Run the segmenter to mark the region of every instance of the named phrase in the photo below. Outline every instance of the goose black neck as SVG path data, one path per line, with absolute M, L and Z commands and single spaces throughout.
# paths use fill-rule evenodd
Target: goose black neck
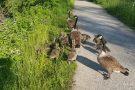
M 75 29 L 77 24 L 78 18 L 78 16 L 76 16 L 76 18 L 74 27 Z

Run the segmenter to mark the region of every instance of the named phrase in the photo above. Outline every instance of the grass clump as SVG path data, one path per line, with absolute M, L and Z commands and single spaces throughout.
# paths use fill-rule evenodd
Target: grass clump
M 3 23 L 0 23 L 0 77 L 0 90 L 65 90 L 69 88 L 69 85 L 73 75 L 76 67 L 75 63 L 69 65 L 66 60 L 67 58 L 67 50 L 61 53 L 61 55 L 57 61 L 58 62 L 55 62 L 49 58 L 48 58 L 46 45 L 52 41 L 53 41 L 54 37 L 60 36 L 59 35 L 61 31 L 66 31 L 67 24 L 66 22 L 67 14 L 67 10 L 72 8 L 74 0 L 2 0 L 1 2 L 0 0 L 0 5 L 3 11 L 2 10 L 2 14 L 9 18 L 6 18 Z M 37 48 L 42 48 L 42 52 L 37 56 L 36 53 L 36 49 L 39 49 Z

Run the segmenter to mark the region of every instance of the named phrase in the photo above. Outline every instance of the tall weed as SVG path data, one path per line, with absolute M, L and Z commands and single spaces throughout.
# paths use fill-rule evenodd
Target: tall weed
M 73 0 L 23 0 L 5 0 L 3 7 L 4 8 L 6 9 L 8 13 L 10 13 L 12 17 L 6 19 L 3 24 L 0 24 L 0 75 L 3 75 L 3 76 L 0 77 L 0 90 L 64 90 L 69 88 L 69 84 L 72 79 L 75 70 L 76 64 L 74 63 L 70 65 L 66 62 L 68 50 L 67 52 L 66 48 L 61 54 L 60 58 L 55 62 L 49 58 L 48 59 L 47 51 L 46 47 L 48 43 L 49 43 L 55 38 L 53 37 L 58 37 L 61 31 L 65 31 L 67 27 L 66 23 L 67 11 L 69 9 L 73 7 Z M 36 49 L 38 49 L 39 48 L 44 48 L 40 54 L 36 56 Z M 3 74 L 4 73 L 8 76 L 5 76 Z M 5 59 L 5 63 L 3 65 L 3 63 Z

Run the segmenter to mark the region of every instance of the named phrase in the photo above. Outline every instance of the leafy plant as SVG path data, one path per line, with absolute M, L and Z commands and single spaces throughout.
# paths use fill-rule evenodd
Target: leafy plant
M 6 18 L 3 24 L 0 24 L 0 71 L 0 75 L 6 74 L 8 78 L 6 80 L 4 76 L 0 76 L 0 90 L 64 90 L 69 88 L 69 84 L 72 79 L 76 66 L 75 62 L 74 64 L 69 65 L 66 60 L 67 58 L 66 56 L 68 51 L 66 49 L 63 53 L 62 51 L 60 58 L 55 62 L 49 58 L 48 58 L 46 45 L 47 46 L 55 37 L 58 37 L 61 31 L 65 31 L 65 28 L 67 28 L 66 21 L 67 14 L 67 10 L 73 6 L 73 2 L 74 0 L 22 0 L 4 0 L 4 4 L 2 8 L 12 15 L 12 17 L 10 17 Z M 1 61 L 4 62 L 4 60 L 7 61 L 7 66 L 3 69 L 1 68 L 4 64 L 2 63 L 1 65 Z M 41 54 L 40 52 L 38 56 L 36 53 L 37 49 L 41 49 Z M 11 62 L 10 65 L 8 63 Z M 11 80 L 8 79 L 10 78 Z M 6 83 L 9 82 L 11 83 Z

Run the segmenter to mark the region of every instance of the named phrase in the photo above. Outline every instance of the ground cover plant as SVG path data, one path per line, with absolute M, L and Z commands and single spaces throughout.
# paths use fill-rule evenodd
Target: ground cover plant
M 68 10 L 73 8 L 73 6 L 74 0 L 1 0 L 0 3 L 0 17 L 1 21 L 0 26 L 0 90 L 64 90 L 68 89 L 72 79 L 75 70 L 76 64 L 74 63 L 70 65 L 67 62 L 67 49 L 64 49 L 64 52 L 62 52 L 59 59 L 55 62 L 48 57 L 47 52 L 47 44 L 52 42 L 55 37 L 59 36 L 60 32 L 63 31 L 67 31 L 67 22 L 66 24 L 67 12 Z M 38 49 L 41 48 L 41 52 L 37 56 L 36 50 Z

